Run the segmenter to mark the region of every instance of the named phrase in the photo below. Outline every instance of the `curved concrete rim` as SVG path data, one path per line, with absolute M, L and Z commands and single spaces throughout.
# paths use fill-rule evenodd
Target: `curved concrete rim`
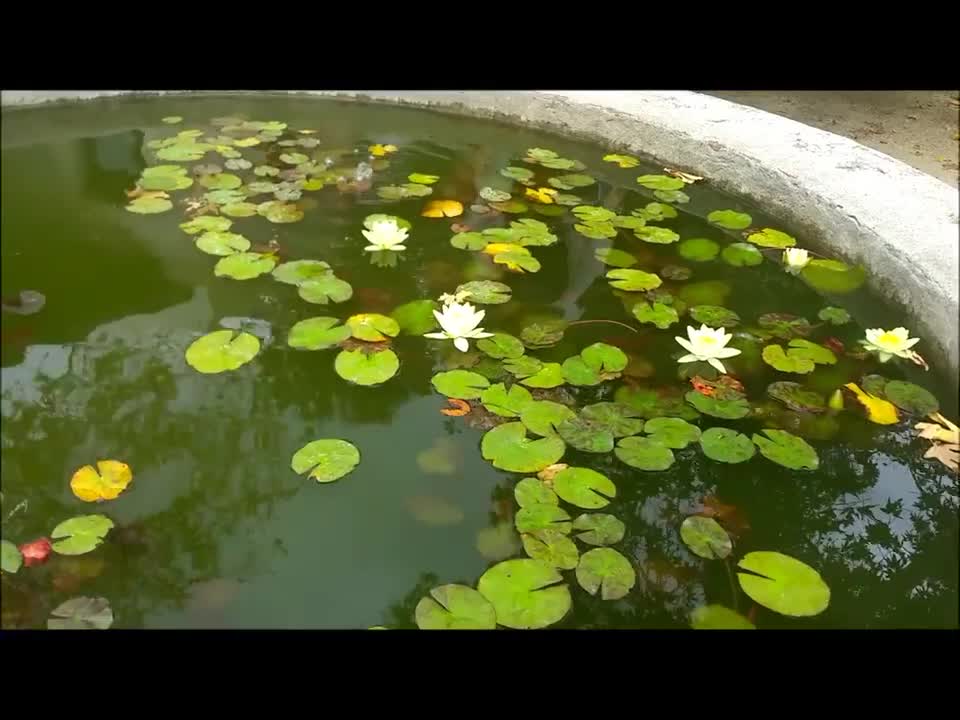
M 940 368 L 947 368 L 956 388 L 960 358 L 958 344 L 958 223 L 960 219 L 960 198 L 952 187 L 903 163 L 848 139 L 766 112 L 688 91 L 276 91 L 268 93 L 305 95 L 415 106 L 447 113 L 494 119 L 541 129 L 653 159 L 702 176 L 719 189 L 748 199 L 777 217 L 811 247 L 828 248 L 845 261 L 864 264 L 876 289 L 906 310 L 926 356 Z M 86 100 L 116 95 L 195 94 L 233 94 L 247 91 L 2 91 L 3 108 L 30 106 L 48 102 Z

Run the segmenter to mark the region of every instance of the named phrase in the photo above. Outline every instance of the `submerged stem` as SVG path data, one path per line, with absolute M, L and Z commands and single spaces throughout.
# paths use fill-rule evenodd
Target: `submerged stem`
M 581 320 L 572 322 L 567 324 L 567 327 L 584 324 L 601 323 L 608 323 L 617 325 L 625 328 L 633 332 L 638 333 L 638 330 L 624 323 L 616 321 L 603 319 L 594 319 L 590 320 Z
M 733 609 L 737 612 L 739 612 L 738 605 L 738 595 L 734 578 L 730 563 L 729 558 L 724 558 L 724 565 L 729 579 L 733 603 Z

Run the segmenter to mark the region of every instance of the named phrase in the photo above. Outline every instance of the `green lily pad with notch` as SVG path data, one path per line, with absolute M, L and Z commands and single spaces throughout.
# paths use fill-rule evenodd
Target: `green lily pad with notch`
M 241 158 L 234 158 L 226 161 L 224 166 L 228 169 L 233 170 L 244 170 L 252 168 L 252 163 L 248 160 Z
M 562 570 L 573 570 L 579 562 L 579 552 L 574 542 L 564 534 L 550 529 L 540 531 L 534 534 L 523 534 L 521 538 L 524 549 L 531 558 Z
M 812 327 L 807 319 L 786 313 L 765 313 L 758 317 L 757 322 L 759 326 L 777 337 L 788 340 L 796 336 L 805 336 L 811 332 Z
M 363 349 L 349 351 L 344 350 L 337 355 L 334 365 L 335 372 L 342 378 L 357 385 L 366 386 L 378 385 L 392 378 L 398 372 L 400 364 L 398 356 L 390 349 L 367 354 Z
M 596 423 L 582 417 L 578 416 L 563 421 L 557 425 L 557 431 L 560 437 L 573 448 L 583 452 L 598 453 L 608 453 L 614 448 L 614 436 L 611 430 L 601 423 Z
M 503 383 L 498 383 L 487 388 L 481 394 L 480 399 L 485 408 L 492 413 L 505 417 L 519 417 L 527 405 L 533 402 L 533 398 L 527 389 L 519 385 L 512 385 L 508 391 Z
M 301 153 L 283 153 L 278 157 L 281 161 L 289 165 L 297 165 L 308 162 L 310 158 L 306 155 Z
M 530 503 L 520 507 L 515 516 L 514 520 L 517 531 L 521 533 L 535 533 L 549 530 L 569 534 L 571 530 L 570 515 L 563 509 L 551 502 L 544 503 Z
M 637 166 L 641 163 L 638 159 L 632 156 L 620 154 L 609 154 L 602 157 L 604 161 L 616 163 L 621 168 L 632 168 Z
M 304 214 L 302 209 L 294 204 L 274 201 L 268 209 L 262 213 L 267 220 L 273 223 L 282 224 L 297 222 L 303 219 Z M 257 207 L 259 214 L 262 205 Z
M 234 221 L 224 217 L 208 215 L 204 215 L 194 218 L 187 222 L 181 223 L 178 227 L 188 234 L 192 235 L 209 232 L 224 232 L 230 229 Z
M 308 280 L 302 281 L 298 286 L 298 295 L 307 302 L 315 304 L 327 304 L 331 301 L 339 303 L 349 300 L 353 294 L 353 286 L 331 273 Z
M 511 199 L 511 194 L 508 192 L 487 186 L 483 188 L 479 191 L 479 196 L 488 202 L 503 202 Z
M 787 372 L 799 374 L 806 374 L 812 372 L 815 367 L 814 361 L 807 356 L 790 353 L 785 353 L 781 346 L 776 344 L 764 347 L 762 357 L 765 362 L 777 370 L 783 372 Z
M 651 440 L 671 449 L 684 449 L 691 443 L 698 441 L 702 435 L 700 429 L 680 418 L 658 417 L 646 421 L 643 429 Z
M 573 207 L 572 212 L 578 219 L 587 224 L 594 224 L 598 223 L 609 222 L 616 217 L 616 213 L 603 207 L 587 205 Z
M 486 280 L 479 280 L 465 283 L 458 286 L 454 294 L 468 292 L 467 302 L 482 304 L 500 304 L 508 302 L 512 295 L 512 290 L 508 285 L 499 282 Z
M 254 174 L 259 177 L 274 177 L 279 175 L 280 171 L 278 168 L 267 165 L 261 165 L 254 168 Z
M 256 181 L 248 184 L 243 187 L 243 190 L 253 196 L 264 194 L 274 194 L 279 188 L 279 184 L 267 181 Z M 259 203 L 255 207 L 258 214 L 259 214 Z
M 939 411 L 939 403 L 936 397 L 924 388 L 918 385 L 909 382 L 898 380 L 893 380 L 886 383 L 883 389 L 884 394 L 888 400 L 898 407 L 910 413 L 918 415 L 928 415 Z
M 748 235 L 747 240 L 751 243 L 763 247 L 782 249 L 793 247 L 796 245 L 796 240 L 788 234 L 781 231 L 770 228 L 763 228 L 761 231 Z
M 521 379 L 520 383 L 528 387 L 546 389 L 562 386 L 566 382 L 562 367 L 559 363 L 545 363 L 539 371 L 528 377 Z
M 510 200 L 502 202 L 490 203 L 490 207 L 501 212 L 511 214 L 519 214 L 527 211 L 528 207 L 526 203 L 516 200 Z
M 711 518 L 696 515 L 687 517 L 681 525 L 680 532 L 681 538 L 690 550 L 700 557 L 707 559 L 724 559 L 732 553 L 732 541 L 727 533 L 717 521 Z
M 624 385 L 618 388 L 614 395 L 614 400 L 636 410 L 639 416 L 644 418 L 665 417 L 676 417 L 691 421 L 699 419 L 701 414 L 685 402 L 681 395 L 665 395 L 653 389 L 644 387 L 632 387 Z
M 94 514 L 74 517 L 59 523 L 52 532 L 50 537 L 56 540 L 52 545 L 53 551 L 63 555 L 80 555 L 90 552 L 100 546 L 110 529 L 114 527 L 114 522 L 104 515 Z
M 447 584 L 432 589 L 429 596 L 422 597 L 415 609 L 415 621 L 420 630 L 488 630 L 496 628 L 496 614 L 494 608 L 478 591 L 466 586 L 457 584 Z
M 625 532 L 625 524 L 613 515 L 598 513 L 585 513 L 576 518 L 572 525 L 572 530 L 579 531 L 576 536 L 580 541 L 590 545 L 601 546 L 606 546 L 618 543 L 623 539 Z
M 204 194 L 203 198 L 209 203 L 221 206 L 242 202 L 246 200 L 246 193 L 241 190 L 232 190 L 220 189 L 218 190 L 212 190 Z M 261 207 L 258 205 L 258 214 Z
M 555 492 L 543 482 L 537 478 L 531 477 L 521 479 L 514 488 L 514 496 L 519 506 L 523 507 L 531 505 L 543 504 L 548 505 L 559 505 L 559 499 Z
M 737 242 L 724 247 L 721 253 L 721 259 L 726 263 L 735 267 L 755 266 L 761 264 L 764 258 L 762 253 L 753 245 L 746 243 Z
M 599 593 L 602 600 L 615 600 L 626 596 L 636 583 L 636 574 L 628 559 L 616 550 L 604 546 L 590 550 L 582 555 L 575 572 L 579 585 L 593 597 Z
M 593 222 L 585 224 L 579 223 L 574 225 L 574 229 L 582 235 L 590 239 L 599 240 L 614 238 L 618 234 L 616 229 L 610 222 Z
M 630 466 L 645 471 L 663 471 L 673 465 L 675 458 L 671 449 L 650 438 L 632 436 L 621 439 L 614 450 L 615 454 L 621 461 Z
M 652 304 L 648 302 L 639 302 L 634 305 L 632 309 L 633 316 L 640 322 L 652 324 L 660 329 L 666 329 L 679 321 L 679 316 L 676 309 L 668 305 L 658 302 Z
M 549 179 L 548 182 L 554 187 L 565 190 L 582 187 L 587 187 L 596 183 L 596 179 L 591 176 L 583 174 L 568 174 L 564 175 L 558 176 Z
M 608 431 L 614 437 L 623 437 L 640 433 L 644 428 L 644 421 L 639 417 L 640 413 L 629 406 L 618 402 L 600 402 L 583 407 L 580 412 L 580 418 Z
M 826 411 L 827 407 L 825 398 L 818 393 L 807 389 L 801 384 L 789 381 L 777 381 L 767 386 L 767 394 L 785 405 L 792 410 L 820 413 Z
M 202 186 L 211 190 L 234 190 L 238 188 L 243 184 L 241 178 L 233 174 L 227 173 L 218 173 L 201 176 L 198 181 Z
M 742 615 L 724 606 L 716 604 L 697 607 L 691 614 L 691 628 L 695 630 L 752 630 L 756 629 L 755 625 Z
M 210 255 L 227 256 L 249 250 L 250 246 L 250 241 L 242 235 L 234 233 L 211 231 L 199 236 L 196 241 L 197 248 Z
M 489 381 L 483 375 L 465 370 L 453 370 L 445 372 L 441 372 L 433 376 L 431 383 L 438 392 L 447 397 L 467 400 L 480 398 L 482 394 L 490 385 Z
M 835 354 L 830 350 L 823 346 L 801 338 L 790 340 L 789 345 L 788 355 L 807 358 L 816 364 L 834 365 L 837 361 Z
M 801 438 L 786 431 L 773 429 L 764 429 L 763 432 L 767 437 L 755 433 L 752 438 L 763 456 L 776 463 L 793 470 L 816 470 L 819 465 L 819 459 L 815 449 Z
M 186 362 L 197 371 L 206 374 L 212 374 L 235 370 L 252 360 L 260 350 L 260 341 L 254 334 L 225 329 L 209 333 L 195 340 L 187 349 L 185 353 Z
M 570 384 L 578 386 L 591 386 L 598 385 L 606 379 L 612 379 L 619 377 L 619 373 L 610 373 L 608 377 L 605 377 L 588 365 L 581 356 L 574 356 L 565 360 L 562 365 L 563 378 Z
M 178 168 L 182 171 L 178 174 L 168 174 L 144 175 L 137 183 L 143 190 L 152 191 L 174 191 L 188 188 L 192 186 L 194 181 L 191 177 L 187 176 L 184 168 Z
M 736 312 L 720 306 L 712 305 L 697 305 L 689 309 L 689 314 L 691 318 L 697 322 L 716 328 L 720 327 L 729 328 L 734 327 L 741 322 L 740 316 Z
M 384 315 L 375 313 L 363 313 L 349 317 L 345 324 L 349 327 L 354 338 L 368 342 L 380 342 L 390 337 L 395 337 L 400 331 L 399 325 L 394 319 Z
M 547 160 L 558 158 L 560 156 L 555 152 L 549 149 L 537 148 L 531 148 L 526 151 L 527 158 L 534 162 L 538 163 Z
M 686 401 L 703 414 L 724 419 L 738 419 L 747 416 L 750 412 L 750 404 L 741 394 L 730 391 L 726 392 L 718 392 L 712 396 L 707 396 L 692 389 L 685 394 Z
M 818 318 L 833 325 L 843 325 L 849 323 L 852 319 L 848 312 L 842 308 L 832 306 L 828 306 L 821 309 L 818 313 Z
M 553 490 L 564 501 L 581 508 L 588 509 L 598 509 L 606 506 L 617 495 L 616 486 L 604 475 L 588 468 L 569 467 L 556 474 L 553 480 Z
M 685 204 L 690 201 L 689 195 L 681 190 L 658 190 L 653 193 L 655 197 L 662 202 L 667 203 Z
M 665 220 L 677 218 L 678 214 L 675 208 L 670 205 L 663 203 L 651 202 L 641 209 L 635 209 L 631 214 L 650 222 L 661 222 Z
M 204 154 L 214 147 L 210 145 L 201 143 L 186 142 L 181 144 L 175 144 L 162 148 L 157 151 L 157 159 L 179 162 L 189 162 L 200 160 Z
M 550 401 L 534 401 L 524 406 L 520 414 L 520 419 L 530 432 L 544 437 L 558 434 L 556 429 L 559 424 L 576 416 L 575 412 L 565 405 Z
M 358 449 L 351 443 L 341 439 L 319 439 L 311 442 L 301 448 L 292 456 L 290 465 L 291 469 L 299 475 L 305 474 L 321 483 L 328 483 L 338 480 L 353 471 L 360 461 L 360 454 Z
M 646 220 L 642 217 L 634 215 L 628 216 L 622 216 L 618 215 L 611 219 L 611 224 L 618 228 L 634 230 L 646 226 Z
M 733 464 L 747 461 L 753 457 L 756 451 L 753 442 L 749 437 L 730 428 L 713 427 L 704 431 L 700 438 L 701 448 L 706 456 L 715 461 Z
M 652 190 L 666 191 L 679 190 L 683 188 L 685 184 L 681 179 L 666 175 L 650 174 L 639 176 L 636 180 L 637 183 L 646 188 Z
M 861 266 L 852 267 L 840 261 L 825 259 L 812 259 L 801 271 L 801 276 L 811 287 L 820 292 L 830 294 L 844 294 L 852 292 L 862 286 L 866 280 L 866 270 Z
M 737 577 L 741 587 L 750 598 L 759 604 L 780 614 L 792 617 L 808 617 L 820 614 L 828 607 L 830 600 L 830 589 L 816 570 L 796 559 L 778 552 L 756 551 L 747 554 L 738 562 L 738 567 L 749 572 L 738 572 Z
M 505 359 L 503 363 L 503 367 L 505 371 L 519 378 L 525 378 L 536 374 L 543 368 L 544 364 L 539 360 L 533 357 L 524 355 L 518 358 Z
M 691 238 L 679 244 L 677 250 L 680 255 L 687 260 L 699 262 L 706 262 L 714 260 L 718 255 L 720 251 L 720 247 L 717 242 L 707 238 Z
M 752 217 L 748 214 L 730 210 L 716 210 L 707 215 L 708 222 L 729 230 L 741 230 L 749 227 L 752 222 Z
M 167 116 L 162 118 L 161 117 L 161 121 L 166 124 L 177 124 L 183 121 L 183 116 Z
M 606 276 L 611 286 L 617 289 L 629 292 L 642 292 L 654 289 L 658 287 L 663 283 L 660 277 L 655 274 L 633 269 L 617 269 L 606 272 Z
M 861 378 L 861 385 L 863 390 L 868 393 L 882 398 L 884 395 L 884 389 L 889 380 L 883 376 L 875 374 L 868 374 Z
M 102 597 L 89 597 L 81 596 L 65 601 L 51 611 L 51 616 L 47 622 L 47 630 L 106 630 L 113 624 L 114 616 L 108 600 Z
M 138 197 L 130 202 L 124 207 L 127 211 L 139 214 L 156 214 L 170 210 L 173 206 L 172 202 L 168 199 L 155 197 Z
M 540 262 L 527 251 L 523 252 L 519 250 L 496 253 L 493 258 L 495 264 L 507 265 L 512 270 L 520 270 L 533 273 L 538 272 L 541 268 Z
M 419 336 L 434 329 L 438 324 L 434 313 L 438 306 L 433 300 L 425 299 L 408 302 L 399 306 L 389 314 L 397 323 L 402 332 L 410 335 Z
M 220 212 L 224 215 L 231 217 L 251 217 L 257 214 L 257 207 L 254 203 L 244 202 L 232 203 L 224 205 L 220 208 Z
M 450 243 L 454 248 L 470 251 L 479 251 L 484 249 L 488 243 L 488 238 L 478 232 L 464 232 L 454 234 L 450 239 Z
M 558 570 L 540 561 L 531 559 L 515 559 L 502 562 L 487 570 L 479 579 L 478 590 L 494 606 L 498 624 L 514 629 L 537 629 L 546 627 L 562 620 L 570 610 L 572 602 L 569 590 Z
M 509 422 L 491 429 L 483 437 L 481 444 L 481 451 L 484 458 L 492 463 L 497 469 L 522 473 L 537 472 L 559 461 L 565 451 L 564 442 L 558 437 L 552 436 L 532 440 L 527 437 L 527 431 L 522 422 Z
M 522 356 L 525 352 L 525 348 L 522 342 L 516 338 L 508 334 L 502 333 L 494 333 L 491 337 L 478 340 L 477 345 L 478 349 L 494 359 L 514 359 Z
M 623 268 L 627 268 L 634 265 L 639 261 L 632 255 L 622 250 L 611 248 L 598 248 L 595 252 L 596 259 L 604 264 L 614 267 Z
M 226 277 L 238 280 L 246 280 L 253 279 L 273 270 L 277 262 L 275 255 L 252 252 L 242 252 L 226 256 L 217 262 L 214 268 L 214 274 L 218 277 Z
M 320 316 L 307 319 L 297 322 L 291 329 L 288 336 L 288 345 L 293 348 L 309 350 L 318 350 L 327 349 L 338 345 L 351 336 L 351 331 L 349 327 L 340 324 L 340 320 L 333 317 Z
M 420 173 L 411 173 L 408 177 L 408 179 L 411 183 L 423 185 L 431 185 L 435 183 L 440 179 L 439 176 Z
M 5 539 L 0 542 L 0 568 L 5 573 L 14 574 L 19 570 L 22 565 L 23 559 L 21 552 L 15 544 Z
M 670 244 L 678 241 L 680 237 L 678 233 L 668 228 L 664 228 L 656 226 L 649 225 L 634 229 L 634 235 L 639 239 L 645 242 L 655 244 Z
M 549 347 L 560 342 L 563 338 L 566 327 L 566 323 L 560 321 L 552 323 L 534 323 L 523 328 L 520 334 L 520 338 L 526 347 L 534 349 Z

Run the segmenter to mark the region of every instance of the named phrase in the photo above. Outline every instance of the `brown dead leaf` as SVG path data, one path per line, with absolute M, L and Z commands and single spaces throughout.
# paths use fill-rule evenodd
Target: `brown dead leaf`
M 923 357 L 918 353 L 909 349 L 909 359 L 915 364 L 921 367 L 926 371 L 929 371 L 929 366 Z
M 455 233 L 459 234 L 465 232 L 470 232 L 471 228 L 469 225 L 457 223 L 453 223 L 451 226 L 451 230 Z
M 698 176 L 681 171 L 669 168 L 664 168 L 664 172 L 669 175 L 682 180 L 685 184 L 691 184 L 698 181 L 703 180 L 703 176 Z
M 960 428 L 939 413 L 934 413 L 927 416 L 936 423 L 918 423 L 913 427 L 919 431 L 919 437 L 953 445 L 960 444 Z
M 449 408 L 444 408 L 440 409 L 441 414 L 454 417 L 459 417 L 467 415 L 471 410 L 470 404 L 463 399 L 447 398 L 447 402 L 452 406 Z
M 552 483 L 556 475 L 569 467 L 567 464 L 561 463 L 557 463 L 549 466 L 540 471 L 537 476 L 545 484 L 552 487 Z
M 698 513 L 703 516 L 716 519 L 730 533 L 738 537 L 743 535 L 751 526 L 745 514 L 737 506 L 724 503 L 717 497 L 713 495 L 707 495 L 702 502 L 702 508 Z
M 956 473 L 960 468 L 960 445 L 934 442 L 923 456 L 926 459 L 935 459 L 944 464 L 947 468 Z

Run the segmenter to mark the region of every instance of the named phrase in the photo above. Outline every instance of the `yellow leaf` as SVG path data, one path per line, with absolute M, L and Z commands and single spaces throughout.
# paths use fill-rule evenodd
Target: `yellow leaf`
M 531 254 L 529 250 L 522 246 L 509 243 L 489 243 L 482 251 L 483 253 L 495 256 L 502 253 L 512 252 L 516 254 L 529 255 Z
M 703 177 L 668 168 L 664 168 L 665 173 L 681 180 L 686 184 L 690 184 L 703 179 Z
M 235 141 L 234 144 L 239 147 L 252 147 L 260 144 L 261 142 L 257 137 L 249 137 L 243 138 Z
M 72 477 L 70 483 L 71 489 L 76 496 L 82 500 L 90 502 L 115 499 L 119 496 L 132 480 L 132 472 L 127 464 L 113 460 L 104 460 L 96 462 L 99 473 L 89 464 L 77 470 Z
M 846 383 L 845 387 L 855 394 L 858 400 L 864 407 L 867 411 L 868 419 L 872 422 L 885 425 L 895 424 L 899 419 L 898 413 L 896 408 L 892 403 L 867 393 L 854 383 Z
M 460 202 L 453 200 L 434 200 L 427 203 L 421 215 L 424 217 L 438 218 L 447 217 L 457 217 L 463 213 L 463 206 Z
M 554 200 L 552 196 L 557 195 L 558 191 L 554 189 L 541 187 L 537 189 L 527 188 L 525 192 L 526 197 L 528 198 L 544 204 L 553 204 Z
M 935 413 L 928 416 L 940 424 L 926 423 L 918 423 L 913 427 L 919 431 L 919 437 L 933 440 L 949 444 L 955 444 L 960 445 L 960 428 L 947 419 L 939 413 Z
M 379 144 L 368 146 L 368 150 L 374 157 L 382 157 L 387 154 L 395 152 L 399 149 L 395 146 L 390 144 L 385 145 Z

